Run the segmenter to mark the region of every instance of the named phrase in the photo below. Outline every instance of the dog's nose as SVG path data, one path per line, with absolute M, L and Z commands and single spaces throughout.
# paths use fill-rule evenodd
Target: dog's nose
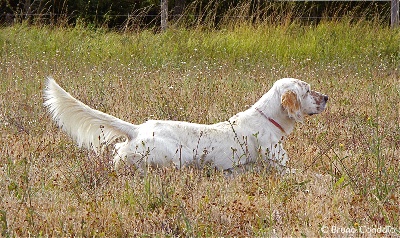
M 328 100 L 328 96 L 325 95 L 324 97 L 324 101 L 327 102 Z

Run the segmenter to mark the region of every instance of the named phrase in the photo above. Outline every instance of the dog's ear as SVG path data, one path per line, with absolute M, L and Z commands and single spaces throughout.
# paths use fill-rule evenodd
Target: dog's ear
M 297 121 L 303 121 L 302 112 L 301 114 L 300 107 L 301 105 L 297 95 L 296 93 L 290 90 L 288 90 L 283 93 L 281 97 L 281 103 L 282 107 L 286 110 L 290 118 L 294 118 Z

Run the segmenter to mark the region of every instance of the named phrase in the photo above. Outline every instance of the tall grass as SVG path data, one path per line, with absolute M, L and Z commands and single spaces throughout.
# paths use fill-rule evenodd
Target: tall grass
M 219 30 L 172 28 L 161 34 L 146 31 L 121 33 L 78 26 L 73 28 L 29 27 L 23 24 L 0 28 L 1 109 L 0 114 L 1 145 L 0 174 L 0 231 L 3 236 L 149 236 L 284 236 L 332 236 L 332 226 L 357 231 L 360 236 L 366 228 L 391 227 L 392 236 L 399 235 L 400 193 L 399 169 L 400 125 L 399 47 L 400 32 L 373 22 L 344 20 L 309 26 L 294 23 L 282 25 L 266 24 L 239 24 Z M 73 95 L 92 107 L 137 124 L 149 119 L 170 119 L 214 124 L 252 105 L 280 77 L 297 77 L 310 83 L 313 88 L 330 96 L 329 107 L 323 114 L 309 118 L 298 126 L 285 143 L 293 168 L 299 169 L 297 174 L 282 177 L 262 171 L 245 173 L 228 179 L 220 171 L 184 169 L 179 171 L 171 169 L 150 171 L 142 177 L 129 169 L 121 174 L 114 173 L 108 154 L 97 156 L 79 148 L 52 123 L 42 106 L 43 79 L 50 74 Z

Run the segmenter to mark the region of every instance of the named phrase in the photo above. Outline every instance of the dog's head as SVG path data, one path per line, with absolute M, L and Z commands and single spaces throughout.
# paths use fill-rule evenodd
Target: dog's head
M 285 78 L 277 81 L 275 85 L 280 92 L 281 96 L 281 105 L 283 109 L 287 112 L 289 117 L 294 119 L 299 122 L 303 121 L 304 116 L 318 114 L 325 110 L 328 99 L 328 96 L 316 91 L 311 90 L 309 84 L 300 80 L 291 78 Z

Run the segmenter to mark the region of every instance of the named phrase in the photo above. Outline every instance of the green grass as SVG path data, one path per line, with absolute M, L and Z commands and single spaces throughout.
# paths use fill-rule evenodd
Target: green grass
M 391 226 L 399 235 L 400 193 L 399 169 L 400 147 L 400 67 L 400 31 L 365 21 L 351 24 L 347 20 L 336 22 L 324 22 L 316 26 L 303 26 L 295 23 L 282 26 L 263 24 L 249 26 L 245 24 L 218 30 L 183 29 L 173 28 L 159 35 L 146 30 L 136 33 L 119 33 L 102 29 L 33 27 L 22 24 L 0 28 L 1 109 L 0 114 L 1 145 L 0 174 L 0 231 L 2 236 L 135 236 L 225 236 L 229 235 L 248 236 L 314 236 L 325 235 L 322 228 L 340 227 L 358 229 Z M 54 125 L 42 106 L 43 79 L 50 74 L 70 93 L 92 107 L 137 124 L 151 118 L 181 120 L 203 123 L 215 123 L 245 109 L 260 97 L 281 77 L 296 77 L 310 83 L 313 88 L 330 96 L 329 107 L 323 114 L 311 117 L 298 126 L 285 143 L 293 168 L 299 169 L 296 175 L 282 177 L 264 172 L 249 172 L 227 179 L 218 171 L 185 169 L 178 171 L 171 169 L 151 171 L 142 178 L 130 170 L 118 175 L 111 168 L 109 155 L 96 156 L 85 150 L 78 149 L 70 139 Z

